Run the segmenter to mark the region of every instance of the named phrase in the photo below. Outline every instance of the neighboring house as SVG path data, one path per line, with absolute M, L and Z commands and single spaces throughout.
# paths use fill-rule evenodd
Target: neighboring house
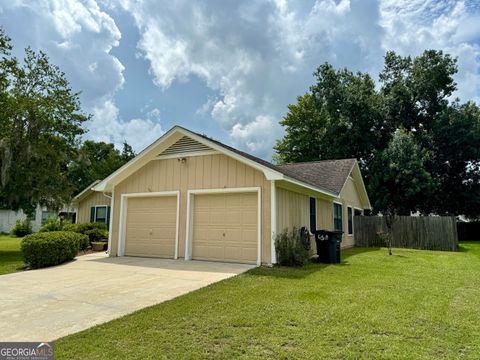
M 343 246 L 354 245 L 354 233 L 353 215 L 371 207 L 357 162 L 353 159 L 306 163 L 278 166 L 181 127 L 175 126 L 129 162 L 92 188 L 100 195 L 112 195 L 112 220 L 110 224 L 109 256 L 121 256 L 125 255 L 193 259 L 262 264 L 276 263 L 273 236 L 285 228 L 306 226 L 319 229 L 342 229 L 345 233 Z
M 109 225 L 110 221 L 110 211 L 111 197 L 100 192 L 93 191 L 92 188 L 100 182 L 100 180 L 96 180 L 72 199 L 72 206 L 76 208 L 76 223 L 101 222 Z
M 22 210 L 17 211 L 9 210 L 0 210 L 0 233 L 9 233 L 17 221 L 26 219 L 26 216 Z M 39 231 L 42 224 L 43 224 L 47 221 L 48 217 L 57 217 L 58 212 L 52 210 L 48 210 L 46 207 L 42 207 L 38 205 L 33 216 L 30 220 L 31 220 L 32 230 L 35 232 Z

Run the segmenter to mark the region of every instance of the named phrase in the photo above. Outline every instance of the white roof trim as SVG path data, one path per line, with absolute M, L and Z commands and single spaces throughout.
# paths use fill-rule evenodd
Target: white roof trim
M 113 180 L 137 163 L 142 159 L 149 155 L 151 151 L 175 134 L 179 134 L 190 137 L 199 142 L 210 147 L 215 151 L 219 153 L 222 153 L 236 160 L 263 172 L 267 180 L 283 180 L 332 197 L 337 197 L 337 195 L 312 185 L 307 184 L 302 181 L 286 176 L 282 173 L 268 167 L 217 144 L 214 142 L 207 139 L 179 126 L 175 126 L 142 151 L 140 154 L 118 169 L 102 181 L 93 187 L 93 191 L 110 191 L 116 184 Z M 152 160 L 161 158 L 156 151 L 155 154 L 151 159 Z
M 95 186 L 96 185 L 102 181 L 100 180 L 96 180 L 92 183 L 78 194 L 73 198 L 74 202 L 75 200 L 77 201 L 84 197 L 85 194 L 90 191 L 94 191 L 93 189 Z
M 107 191 L 115 185 L 114 179 L 150 154 L 150 152 L 173 135 L 177 133 L 190 137 L 195 140 L 210 147 L 218 152 L 223 153 L 264 173 L 265 177 L 269 180 L 283 179 L 283 174 L 242 156 L 198 135 L 178 126 L 175 126 L 146 148 L 134 158 L 114 172 L 94 187 L 93 190 L 98 191 Z M 158 153 L 155 153 L 152 160 L 157 157 Z

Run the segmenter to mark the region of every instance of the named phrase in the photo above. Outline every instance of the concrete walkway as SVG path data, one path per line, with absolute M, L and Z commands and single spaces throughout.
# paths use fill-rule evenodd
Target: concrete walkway
M 159 303 L 241 273 L 253 267 L 249 265 L 208 262 L 129 257 L 108 258 L 103 253 L 81 256 L 69 263 L 55 267 L 10 274 L 0 276 L 0 341 L 50 341 L 61 337 L 119 317 L 139 309 Z

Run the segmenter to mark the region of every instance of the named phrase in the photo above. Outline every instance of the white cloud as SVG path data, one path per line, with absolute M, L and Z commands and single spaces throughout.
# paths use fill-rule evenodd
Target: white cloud
M 138 55 L 147 60 L 153 83 L 166 92 L 175 82 L 186 83 L 192 78 L 198 78 L 215 93 L 197 111 L 196 115 L 213 119 L 231 143 L 265 158 L 270 157 L 275 140 L 282 134 L 278 121 L 285 115 L 289 103 L 295 102 L 297 96 L 303 94 L 314 81 L 312 74 L 316 67 L 327 61 L 336 66 L 378 74 L 382 67 L 384 51 L 392 49 L 403 55 L 417 55 L 427 48 L 441 49 L 459 58 L 459 73 L 456 78 L 462 100 L 473 99 L 479 102 L 480 84 L 480 12 L 474 8 L 476 1 L 426 0 L 344 0 L 194 1 L 173 0 L 166 2 L 151 0 L 101 0 L 101 8 L 95 0 L 74 1 L 46 0 L 31 2 L 17 0 L 0 4 L 0 18 L 10 35 L 24 44 L 47 50 L 53 61 L 65 70 L 75 87 L 83 90 L 82 101 L 95 116 L 89 125 L 89 137 L 119 142 L 126 139 L 138 149 L 147 141 L 163 132 L 158 114 L 147 114 L 143 117 L 127 121 L 123 119 L 115 103 L 115 95 L 124 85 L 124 66 L 110 51 L 120 43 L 121 33 L 108 11 L 125 11 L 132 15 L 140 35 L 137 45 Z M 169 104 L 161 104 L 172 114 Z M 29 24 L 30 31 L 25 31 L 24 24 Z
M 160 111 L 156 108 L 148 112 L 144 118 L 135 118 L 128 121 L 119 121 L 120 118 L 118 109 L 112 101 L 106 101 L 100 106 L 93 107 L 94 120 L 89 124 L 90 132 L 86 134 L 85 138 L 96 141 L 110 142 L 119 146 L 125 141 L 131 145 L 137 153 L 145 148 L 165 132 L 160 125 Z
M 474 2 L 463 1 L 433 0 L 383 0 L 380 5 L 381 15 L 381 23 L 387 32 L 383 42 L 383 48 L 395 50 L 403 55 L 418 55 L 426 49 L 439 49 L 458 58 L 459 71 L 455 78 L 459 89 L 455 95 L 460 97 L 463 101 L 470 100 L 480 101 L 480 14 L 470 7 Z
M 119 59 L 111 54 L 111 49 L 119 45 L 121 34 L 113 18 L 99 7 L 95 0 L 76 1 L 72 0 L 18 1 L 0 3 L 0 20 L 5 27 L 7 33 L 13 40 L 17 56 L 22 57 L 24 47 L 30 45 L 36 50 L 44 50 L 53 62 L 65 72 L 75 92 L 81 90 L 81 100 L 85 111 L 92 114 L 94 118 L 86 124 L 89 131 L 84 138 L 112 142 L 119 146 L 125 139 L 137 150 L 146 146 L 145 142 L 151 140 L 163 132 L 159 123 L 159 118 L 151 115 L 141 119 L 124 120 L 120 115 L 114 99 L 117 91 L 121 89 L 125 81 L 123 73 L 125 69 Z
M 380 37 L 382 30 L 377 24 L 378 13 L 372 0 L 354 4 L 347 0 L 340 1 L 326 0 L 313 3 L 278 1 L 255 2 L 191 2 L 175 1 L 159 3 L 155 1 L 138 2 L 125 0 L 122 4 L 123 8 L 132 14 L 141 35 L 137 48 L 143 57 L 149 61 L 154 83 L 164 90 L 169 88 L 175 81 L 183 82 L 193 75 L 202 79 L 208 87 L 219 94 L 215 101 L 211 99 L 197 111 L 202 114 L 209 110 L 211 116 L 231 138 L 232 142 L 261 156 L 269 157 L 276 138 L 281 132 L 278 122 L 285 113 L 289 103 L 294 102 L 297 96 L 305 92 L 313 81 L 312 72 L 322 62 L 329 61 L 340 66 L 355 65 L 356 69 L 375 65 L 374 59 L 381 62 Z M 371 9 L 368 21 L 364 21 L 365 14 Z M 257 136 L 255 129 L 262 129 L 262 136 Z
M 275 124 L 275 119 L 268 116 L 263 116 L 259 115 L 255 120 L 244 125 L 238 123 L 233 126 L 230 132 L 231 141 L 235 144 L 244 147 L 246 146 L 248 151 L 252 153 L 267 153 L 271 151 L 271 137 L 275 135 L 279 136 L 279 132 L 272 134 L 272 129 L 276 129 Z

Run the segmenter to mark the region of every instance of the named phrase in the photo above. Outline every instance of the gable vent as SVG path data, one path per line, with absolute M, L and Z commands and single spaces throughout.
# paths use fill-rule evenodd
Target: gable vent
M 197 141 L 186 136 L 185 136 L 179 140 L 161 153 L 159 156 L 167 156 L 179 154 L 183 154 L 194 153 L 199 152 L 212 151 L 213 149 Z

